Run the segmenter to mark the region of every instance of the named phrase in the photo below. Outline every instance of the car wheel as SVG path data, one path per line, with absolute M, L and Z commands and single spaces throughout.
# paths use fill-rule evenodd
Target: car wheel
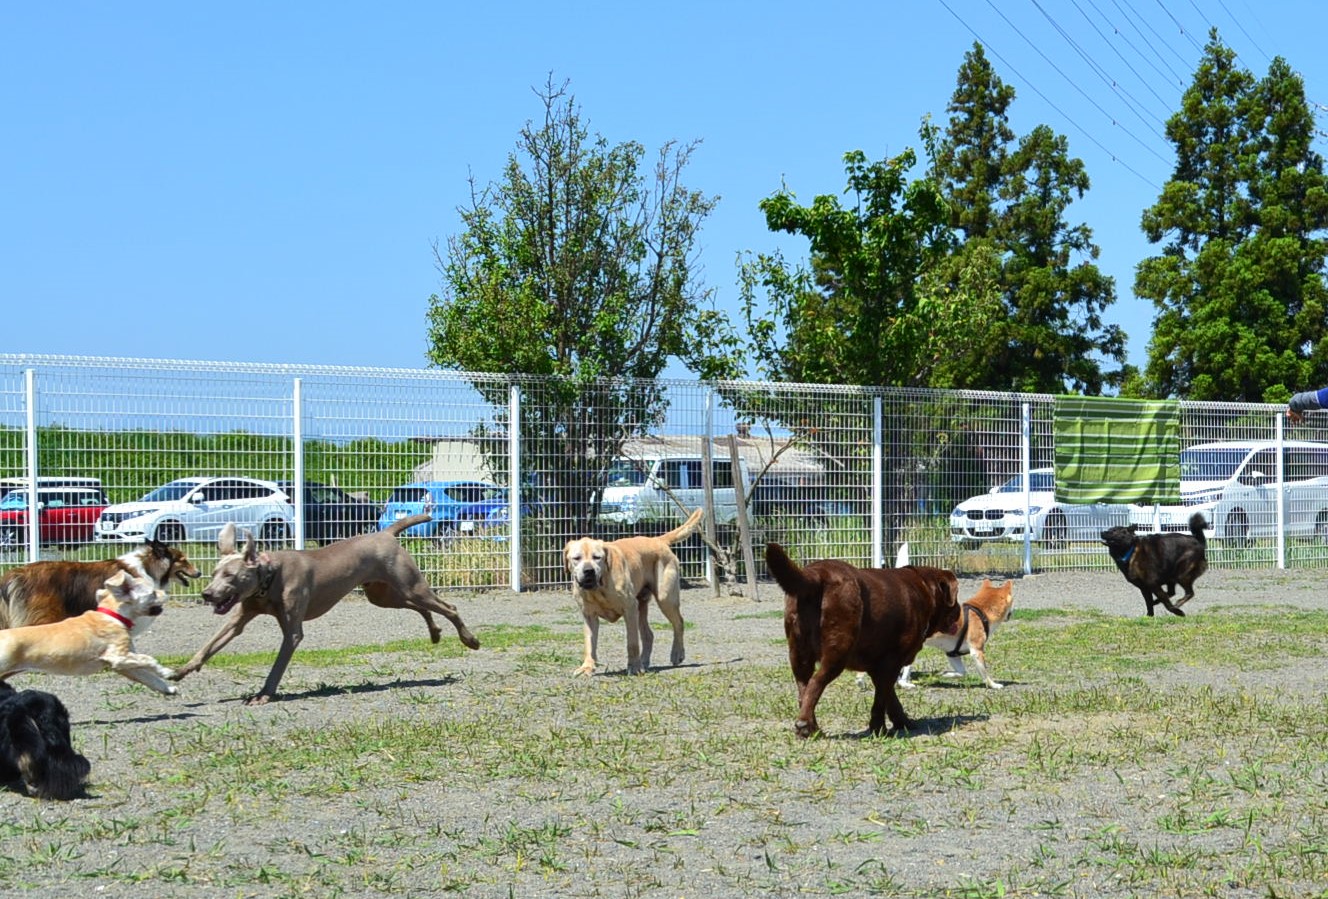
M 13 550 L 18 548 L 23 545 L 23 541 L 21 532 L 13 528 L 0 529 L 0 549 L 9 550 Z
M 263 543 L 271 545 L 287 542 L 290 536 L 289 526 L 283 521 L 279 520 L 273 520 L 264 523 L 260 529 L 259 538 Z
M 158 524 L 152 539 L 169 544 L 176 544 L 184 542 L 186 535 L 183 525 L 178 522 L 169 521 Z
M 1225 536 L 1235 545 L 1241 547 L 1247 547 L 1252 544 L 1249 521 L 1244 510 L 1236 509 L 1227 516 L 1225 527 Z
M 1043 527 L 1042 536 L 1042 541 L 1048 549 L 1062 549 L 1068 544 L 1068 524 L 1064 513 L 1059 510 L 1052 510 L 1048 515 Z

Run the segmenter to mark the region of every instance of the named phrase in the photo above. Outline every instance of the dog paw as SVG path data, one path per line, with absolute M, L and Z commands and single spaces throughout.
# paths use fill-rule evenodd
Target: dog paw
M 818 731 L 815 722 L 809 722 L 799 718 L 794 725 L 795 732 L 798 737 L 805 739 L 810 737 Z
M 589 677 L 593 675 L 595 668 L 594 664 L 588 664 L 590 663 L 582 665 L 573 671 L 573 676 L 580 676 Z
M 161 691 L 166 695 L 173 696 L 177 695 L 179 691 L 177 687 L 173 686 L 167 686 L 165 690 Z
M 272 697 L 270 695 L 259 693 L 248 698 L 243 702 L 247 706 L 258 706 L 267 704 Z
M 1003 689 L 1005 685 L 994 681 L 992 681 L 987 684 L 992 689 Z

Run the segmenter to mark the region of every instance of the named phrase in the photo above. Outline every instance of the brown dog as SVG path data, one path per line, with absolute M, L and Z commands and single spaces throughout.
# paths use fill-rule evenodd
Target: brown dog
M 572 591 L 584 620 L 584 655 L 582 664 L 574 673 L 590 676 L 596 668 L 599 618 L 612 622 L 625 618 L 627 634 L 627 673 L 642 674 L 649 668 L 654 636 L 647 619 L 649 601 L 653 596 L 674 630 L 670 664 L 677 667 L 684 659 L 684 623 L 680 610 L 680 577 L 678 560 L 670 545 L 687 537 L 699 526 L 704 511 L 698 507 L 680 527 L 659 536 L 634 536 L 610 542 L 589 538 L 572 539 L 564 548 L 564 563 L 573 580 Z
M 133 551 L 114 559 L 83 562 L 71 561 L 40 561 L 12 569 L 0 577 L 0 629 L 53 623 L 93 609 L 97 606 L 97 592 L 115 573 L 124 572 L 134 577 L 148 580 L 158 589 L 166 591 L 173 581 L 188 587 L 189 579 L 200 577 L 201 573 L 189 560 L 182 550 L 154 540 Z
M 177 680 L 200 669 L 208 659 L 243 631 L 246 625 L 258 615 L 273 615 L 282 630 L 282 640 L 278 655 L 260 693 L 248 699 L 248 705 L 263 704 L 276 695 L 277 688 L 296 648 L 302 640 L 304 623 L 324 615 L 357 586 L 362 586 L 369 602 L 382 608 L 411 608 L 424 618 L 432 641 L 438 643 L 442 634 L 430 613 L 440 614 L 454 624 L 461 642 L 473 650 L 480 644 L 461 619 L 456 608 L 436 595 L 411 557 L 399 542 L 399 533 L 431 518 L 424 512 L 395 522 L 383 531 L 357 536 L 314 549 L 259 552 L 250 534 L 242 551 L 236 549 L 235 526 L 228 522 L 217 538 L 221 555 L 211 581 L 201 594 L 218 615 L 232 612 L 215 635 L 173 676 Z
M 967 675 L 964 658 L 970 656 L 979 675 L 987 686 L 993 689 L 1000 689 L 1004 686 L 991 677 L 986 667 L 985 647 L 998 626 L 1009 618 L 1013 608 L 1012 581 L 1007 580 L 1001 587 L 993 586 L 989 579 L 985 579 L 974 596 L 962 603 L 960 626 L 956 633 L 931 635 L 924 645 L 945 651 L 952 669 L 943 676 L 960 677 Z M 899 679 L 900 686 L 912 687 L 907 666 Z
M 1183 617 L 1182 606 L 1194 597 L 1193 583 L 1206 571 L 1206 522 L 1202 514 L 1196 512 L 1189 519 L 1190 535 L 1173 533 L 1137 535 L 1135 526 L 1110 528 L 1102 532 L 1100 536 L 1112 559 L 1128 581 L 1139 589 L 1146 604 L 1146 615 L 1152 618 L 1155 606 L 1159 602 L 1172 614 Z M 1172 603 L 1178 583 L 1184 590 L 1184 596 Z
M 131 632 L 141 618 L 162 614 L 166 595 L 146 581 L 135 578 L 125 572 L 116 572 L 97 593 L 99 605 L 83 614 L 53 623 L 0 630 L 0 680 L 22 671 L 33 670 L 60 675 L 87 675 L 108 669 L 165 694 L 174 695 L 178 689 L 166 681 L 174 674 L 150 656 L 134 651 Z
M 873 735 L 883 732 L 887 715 L 894 731 L 914 726 L 903 710 L 896 692 L 896 682 L 904 666 L 911 664 L 927 638 L 936 633 L 955 633 L 959 624 L 958 580 L 952 571 L 919 566 L 890 569 L 861 569 L 836 560 L 817 561 L 800 568 L 776 542 L 767 545 L 766 560 L 769 571 L 786 593 L 784 622 L 791 667 L 798 687 L 799 714 L 794 726 L 798 735 L 806 738 L 819 730 L 814 711 L 824 689 L 846 669 L 866 672 L 874 683 L 875 695 L 868 726 Z

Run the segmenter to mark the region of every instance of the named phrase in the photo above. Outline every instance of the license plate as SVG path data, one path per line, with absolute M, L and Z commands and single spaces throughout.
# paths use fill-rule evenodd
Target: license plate
M 974 523 L 972 529 L 974 533 L 981 534 L 991 533 L 994 529 L 992 524 L 990 522 L 983 520 Z
M 408 516 L 404 510 L 399 510 L 395 512 L 395 519 L 399 520 L 404 518 Z
M 459 529 L 464 532 L 469 532 L 474 530 L 474 521 L 463 521 L 459 523 Z
M 106 532 L 112 532 L 116 529 L 113 523 L 108 521 L 102 521 L 99 525 L 101 531 Z

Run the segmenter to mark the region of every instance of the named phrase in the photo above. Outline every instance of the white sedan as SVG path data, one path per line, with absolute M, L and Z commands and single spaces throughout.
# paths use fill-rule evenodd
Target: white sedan
M 1051 467 L 1031 470 L 1031 484 L 1026 511 L 1023 476 L 1017 475 L 986 493 L 964 500 L 950 514 L 951 540 L 969 549 L 993 541 L 1023 541 L 1026 530 L 1031 529 L 1031 538 L 1049 547 L 1059 547 L 1073 541 L 1089 541 L 1100 543 L 1100 533 L 1110 527 L 1130 524 L 1131 505 L 1110 503 L 1076 504 L 1057 503 L 1054 492 L 1054 472 Z

